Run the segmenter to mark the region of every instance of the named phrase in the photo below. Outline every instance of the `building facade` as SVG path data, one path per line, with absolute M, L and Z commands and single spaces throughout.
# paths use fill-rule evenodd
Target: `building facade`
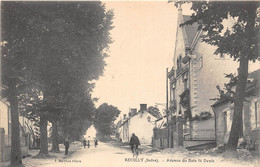
M 10 106 L 7 100 L 1 99 L 0 102 L 0 131 L 1 129 L 0 138 L 0 157 L 0 162 L 9 161 L 11 157 L 11 113 Z M 23 156 L 27 156 L 31 142 L 30 138 L 31 138 L 30 134 L 28 130 L 25 125 L 25 122 L 28 122 L 30 124 L 28 120 L 25 118 L 20 116 L 19 118 L 20 128 L 20 139 L 21 155 Z
M 248 75 L 248 82 L 246 88 L 246 97 L 243 105 L 242 124 L 243 126 L 240 132 L 240 137 L 244 143 L 244 144 L 248 149 L 258 151 L 259 153 L 260 147 L 260 123 L 259 119 L 260 113 L 260 70 L 258 70 L 253 72 Z M 214 110 L 216 117 L 216 137 L 217 145 L 222 145 L 227 144 L 231 128 L 234 110 L 234 104 L 231 99 L 227 98 L 222 98 L 215 102 L 212 106 Z
M 130 142 L 130 139 L 133 133 L 139 138 L 141 144 L 151 145 L 152 143 L 153 135 L 154 123 L 157 118 L 155 117 L 147 111 L 147 105 L 142 103 L 140 109 L 137 113 L 137 109 L 131 109 L 131 110 L 128 115 L 128 118 L 125 114 L 123 120 L 120 121 L 122 122 L 117 131 L 119 132 L 118 136 L 123 137 L 121 138 L 122 142 Z
M 173 66 L 168 73 L 168 77 L 170 81 L 170 85 L 169 89 L 170 94 L 169 107 L 170 112 L 169 117 L 169 122 L 175 122 L 176 125 L 169 125 L 170 132 L 169 139 L 169 147 L 172 147 L 182 145 L 189 148 L 193 148 L 193 147 L 214 144 L 215 140 L 215 124 L 214 113 L 211 107 L 214 101 L 210 100 L 218 95 L 217 85 L 222 85 L 229 80 L 225 78 L 225 74 L 233 73 L 237 71 L 238 63 L 226 55 L 215 55 L 214 52 L 217 48 L 203 42 L 201 37 L 204 33 L 198 30 L 198 24 L 195 23 L 191 25 L 180 27 L 179 25 L 190 19 L 190 16 L 183 15 L 181 7 L 178 8 L 178 25 L 176 35 L 175 51 L 173 61 Z M 196 118 L 203 118 L 201 119 L 194 119 Z

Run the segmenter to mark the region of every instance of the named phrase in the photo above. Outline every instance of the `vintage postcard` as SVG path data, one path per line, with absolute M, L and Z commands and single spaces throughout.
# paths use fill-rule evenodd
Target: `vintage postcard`
M 153 167 L 225 166 L 254 167 L 259 166 L 260 134 L 260 88 L 259 25 L 260 7 L 258 1 L 210 1 L 159 0 L 119 1 L 107 0 L 103 1 L 1 1 L 1 31 L 0 40 L 1 44 L 0 145 L 0 167 L 12 166 L 41 167 L 131 167 Z

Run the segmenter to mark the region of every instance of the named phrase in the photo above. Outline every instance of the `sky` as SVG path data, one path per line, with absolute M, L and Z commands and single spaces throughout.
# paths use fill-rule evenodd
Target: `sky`
M 91 127 L 87 129 L 86 134 L 84 136 L 85 139 L 91 139 L 91 140 L 96 137 L 96 130 L 94 126 L 92 125 Z
M 166 68 L 171 68 L 173 64 L 173 60 L 175 44 L 175 40 L 177 24 L 177 10 L 173 3 L 167 3 L 167 1 L 150 1 L 146 2 L 136 1 L 107 1 L 105 2 L 107 9 L 114 9 L 114 18 L 113 22 L 114 29 L 110 31 L 114 42 L 110 46 L 109 57 L 105 59 L 107 65 L 103 76 L 95 82 L 96 86 L 93 92 L 92 96 L 100 99 L 96 104 L 96 107 L 105 102 L 116 107 L 121 111 L 121 115 L 129 112 L 130 107 L 140 109 L 140 104 L 147 104 L 148 107 L 153 106 L 157 103 L 166 104 Z M 191 15 L 190 5 L 182 5 L 183 13 L 185 15 Z M 253 71 L 260 67 L 259 61 L 258 64 L 250 67 L 249 72 Z M 157 106 L 162 110 L 165 107 L 162 105 Z
M 123 113 L 129 112 L 129 108 L 135 108 L 139 109 L 141 103 L 147 104 L 149 106 L 153 106 L 157 103 L 166 103 L 166 68 L 172 66 L 172 60 L 174 53 L 174 48 L 177 23 L 177 10 L 173 3 L 167 3 L 167 1 L 140 2 L 125 2 L 112 1 L 108 2 L 105 2 L 107 9 L 114 9 L 114 17 L 113 24 L 114 28 L 111 32 L 111 36 L 114 41 L 110 46 L 110 57 L 106 58 L 107 65 L 103 76 L 96 82 L 96 86 L 92 96 L 100 99 L 96 105 L 97 107 L 104 102 L 117 107 Z

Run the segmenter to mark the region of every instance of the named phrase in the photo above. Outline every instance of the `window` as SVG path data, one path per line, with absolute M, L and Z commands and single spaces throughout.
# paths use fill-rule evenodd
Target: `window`
M 184 79 L 183 83 L 184 81 L 184 90 L 188 89 L 187 88 L 187 80 L 189 79 Z
M 188 88 L 188 72 L 185 72 L 182 77 L 183 77 L 184 91 Z
M 180 103 L 179 106 L 179 115 L 182 114 L 181 105 Z
M 223 116 L 224 126 L 224 132 L 227 132 L 227 112 L 225 111 Z
M 203 66 L 203 59 L 202 55 L 199 59 L 199 66 L 198 66 L 200 70 Z
M 171 91 L 172 89 L 171 94 L 171 100 L 175 100 L 175 94 L 176 82 L 174 82 L 172 86 L 172 87 Z
M 175 100 L 175 88 L 172 88 L 172 96 L 171 100 Z
M 180 65 L 179 65 L 181 69 L 182 65 L 182 55 L 179 56 L 179 61 Z
M 257 108 L 257 102 L 255 102 L 255 126 L 257 129 L 257 122 L 258 124 L 257 120 L 258 121 Z
M 182 55 L 179 55 L 179 56 L 177 60 L 177 69 L 181 68 L 182 64 Z

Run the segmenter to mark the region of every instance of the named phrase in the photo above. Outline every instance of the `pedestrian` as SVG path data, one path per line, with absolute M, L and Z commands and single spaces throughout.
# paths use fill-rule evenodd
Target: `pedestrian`
M 131 139 L 130 140 L 130 144 L 132 152 L 133 152 L 134 145 L 136 148 L 137 149 L 138 149 L 138 145 L 140 145 L 140 142 L 138 138 L 135 134 L 136 133 L 133 133 Z
M 36 149 L 40 149 L 40 137 L 37 136 L 36 141 Z
M 98 144 L 98 140 L 96 139 L 95 139 L 95 146 L 96 148 Z
M 69 155 L 68 154 L 69 145 L 70 145 L 68 137 L 66 137 L 64 142 L 65 150 L 65 155 Z
M 84 138 L 83 143 L 85 149 L 86 147 L 87 144 L 85 143 L 87 142 Z
M 90 140 L 87 141 L 88 149 L 90 146 Z

